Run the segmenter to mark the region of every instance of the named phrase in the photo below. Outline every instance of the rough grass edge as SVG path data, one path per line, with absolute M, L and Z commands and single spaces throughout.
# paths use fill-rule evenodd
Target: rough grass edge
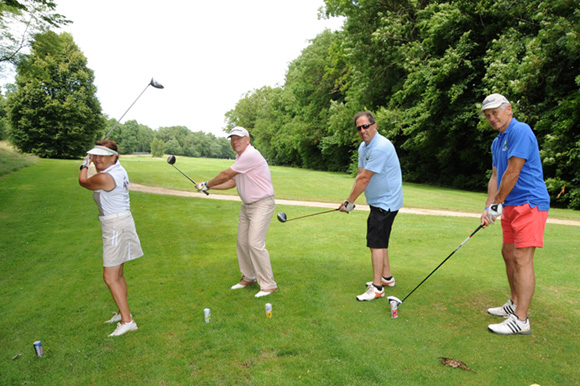
M 38 162 L 39 157 L 32 155 L 27 154 L 23 154 L 13 147 L 9 142 L 4 140 L 5 141 L 0 141 L 0 176 L 3 176 L 19 170 L 32 165 Z

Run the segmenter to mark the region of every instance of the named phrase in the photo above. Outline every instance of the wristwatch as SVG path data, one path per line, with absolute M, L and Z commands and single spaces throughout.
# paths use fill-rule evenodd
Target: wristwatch
M 82 170 L 84 168 L 88 169 L 88 166 L 84 165 L 81 165 L 79 170 Z

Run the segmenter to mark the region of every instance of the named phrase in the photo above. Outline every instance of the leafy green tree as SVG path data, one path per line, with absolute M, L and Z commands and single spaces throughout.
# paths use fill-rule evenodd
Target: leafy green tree
M 409 181 L 428 182 L 466 188 L 481 188 L 487 164 L 480 161 L 490 153 L 478 139 L 485 134 L 475 133 L 478 137 L 472 140 L 474 133 L 465 129 L 477 118 L 474 100 L 479 100 L 474 85 L 481 70 L 474 65 L 473 60 L 478 58 L 478 43 L 473 41 L 471 29 L 477 28 L 477 19 L 467 5 L 472 2 L 402 1 L 371 1 L 356 3 L 328 0 L 326 12 L 347 16 L 341 51 L 345 53 L 352 79 L 346 91 L 347 111 L 371 110 L 375 113 L 380 131 L 390 139 L 398 150 L 405 178 Z M 342 140 L 352 138 L 352 134 L 342 135 Z M 483 154 L 481 158 L 473 157 L 472 153 Z
M 174 126 L 172 127 L 162 127 L 154 133 L 155 139 L 163 145 L 163 151 L 168 154 L 179 155 L 183 155 L 193 157 L 222 158 L 232 158 L 235 154 L 229 145 L 229 141 L 225 138 L 218 138 L 211 134 L 207 134 L 201 131 L 196 132 L 192 132 L 184 126 Z
M 35 34 L 46 32 L 50 29 L 60 27 L 71 23 L 64 16 L 54 12 L 56 8 L 56 2 L 45 0 L 2 0 L 0 3 L 0 29 L 2 32 L 0 35 L 0 72 L 2 72 L 2 65 L 6 63 L 17 64 L 20 55 L 25 47 L 29 46 L 34 39 Z
M 200 143 L 200 139 L 205 140 L 205 136 L 200 132 L 196 132 L 198 133 L 193 133 L 185 139 L 183 146 L 183 155 L 191 157 L 202 157 L 202 144 Z
M 272 164 L 294 165 L 316 169 L 344 170 L 350 159 L 349 149 L 335 137 L 335 133 L 328 125 L 328 112 L 332 102 L 343 101 L 342 84 L 346 70 L 344 63 L 334 48 L 341 35 L 327 30 L 317 36 L 298 58 L 291 63 L 288 70 L 284 87 L 280 88 L 265 87 L 249 92 L 239 101 L 234 109 L 226 114 L 229 128 L 238 125 L 250 129 L 254 144 Z
M 152 157 L 160 158 L 163 157 L 164 153 L 164 142 L 158 138 L 154 138 L 151 143 L 151 151 Z
M 7 139 L 7 128 L 8 124 L 6 108 L 6 100 L 2 94 L 0 92 L 0 140 L 4 140 Z
M 10 136 L 12 143 L 22 151 L 30 153 L 46 158 L 76 158 L 83 155 L 96 139 L 96 134 L 102 132 L 104 124 L 100 104 L 96 96 L 93 71 L 87 67 L 87 59 L 77 47 L 69 33 L 57 34 L 53 32 L 36 35 L 30 55 L 25 55 L 17 68 L 16 87 L 14 91 L 9 93 L 7 102 L 10 125 Z
M 254 128 L 251 131 L 254 146 L 258 149 L 271 164 L 286 165 L 300 165 L 300 158 L 296 148 L 296 142 L 292 132 L 289 127 L 295 114 L 294 110 L 296 101 L 292 93 L 281 87 L 270 89 L 269 88 L 267 94 L 263 95 L 268 103 L 261 103 L 261 109 L 257 112 L 257 117 Z
M 272 88 L 268 86 L 267 86 L 247 92 L 237 103 L 234 109 L 227 112 L 226 117 L 227 125 L 228 129 L 238 126 L 248 129 L 252 138 L 253 146 L 259 149 L 264 157 L 271 162 L 276 156 L 276 147 L 272 140 L 276 136 L 277 124 L 276 114 L 271 107 L 274 95 L 283 91 L 279 88 Z
M 183 154 L 183 150 L 179 142 L 176 138 L 173 138 L 164 144 L 164 153 L 167 154 L 178 155 Z
M 347 18 L 342 31 L 321 33 L 289 66 L 284 87 L 262 88 L 248 92 L 227 115 L 228 128 L 238 125 L 249 128 L 255 143 L 270 162 L 325 170 L 354 170 L 356 145 L 361 141 L 353 130 L 352 117 L 356 111 L 369 110 L 375 113 L 380 131 L 394 143 L 400 158 L 405 180 L 474 190 L 485 191 L 491 167 L 490 146 L 495 134 L 479 113 L 480 103 L 486 95 L 496 92 L 506 95 L 512 102 L 516 117 L 534 127 L 541 149 L 545 176 L 554 205 L 580 208 L 580 34 L 580 0 L 484 0 L 475 2 L 468 0 L 363 0 L 325 0 L 324 13 L 328 16 L 343 16 Z
M 154 137 L 154 131 L 149 127 L 145 125 L 134 123 L 137 124 L 137 143 L 135 151 L 143 153 L 151 152 L 151 143 Z
M 506 29 L 500 36 L 491 43 L 485 61 L 488 70 L 483 79 L 483 83 L 487 90 L 504 90 L 511 100 L 516 101 L 515 112 L 516 117 L 531 124 L 538 136 L 547 183 L 554 206 L 568 206 L 575 209 L 580 209 L 580 115 L 580 1 L 527 1 L 516 4 L 515 10 L 508 10 L 520 19 L 519 28 Z M 507 4 L 502 6 L 498 5 L 494 9 L 497 15 L 506 12 Z
M 579 105 L 580 63 L 579 46 L 580 20 L 579 1 L 530 0 L 438 1 L 365 1 L 325 0 L 327 14 L 347 16 L 341 50 L 345 53 L 350 75 L 346 95 L 348 110 L 370 109 L 376 112 L 377 119 L 400 153 L 404 176 L 407 181 L 423 182 L 476 190 L 485 190 L 486 179 L 481 177 L 490 171 L 489 146 L 495 134 L 477 113 L 480 101 L 489 93 L 500 92 L 512 100 L 517 118 L 530 124 L 536 131 L 542 151 L 546 177 L 562 183 L 552 183 L 552 199 L 565 183 L 568 189 L 558 200 L 573 202 L 575 189 L 580 188 L 578 179 Z
M 339 86 L 339 78 L 345 65 L 338 60 L 332 45 L 341 38 L 342 34 L 325 30 L 316 37 L 297 59 L 290 63 L 285 82 L 284 89 L 291 93 L 295 100 L 292 122 L 292 130 L 296 139 L 296 149 L 300 155 L 302 166 L 313 169 L 344 170 L 344 164 L 349 162 L 350 154 L 349 149 L 343 147 L 328 126 L 328 112 L 331 106 L 331 102 L 344 102 L 344 96 Z
M 219 146 L 219 153 L 218 158 L 230 159 L 235 158 L 236 153 L 235 152 L 231 147 L 230 142 L 228 139 L 221 137 L 216 139 Z
M 413 24 L 415 8 L 419 8 L 430 1 L 422 0 L 369 0 L 363 1 L 325 0 L 327 16 L 345 16 L 346 20 L 338 50 L 346 63 L 347 75 L 340 80 L 345 87 L 346 95 L 355 106 L 354 110 L 368 110 L 375 111 L 389 100 L 393 90 L 401 85 L 405 75 L 401 65 L 404 61 L 406 51 L 397 49 L 408 41 L 415 39 L 415 33 Z M 379 31 L 389 29 L 394 33 L 389 36 L 378 36 Z M 396 23 L 391 28 L 388 23 Z
M 158 129 L 156 133 L 156 137 L 162 140 L 167 143 L 169 141 L 173 139 L 177 140 L 181 148 L 185 142 L 185 138 L 193 133 L 185 126 L 172 126 L 170 127 L 162 127 Z
M 153 130 L 147 126 L 140 124 L 135 120 L 131 120 L 122 124 L 118 124 L 114 131 L 111 133 L 110 138 L 116 142 L 119 147 L 119 151 L 123 154 L 131 154 L 137 152 L 150 152 L 151 148 L 151 143 L 153 139 Z M 111 128 L 116 123 L 116 119 L 110 119 L 108 124 Z

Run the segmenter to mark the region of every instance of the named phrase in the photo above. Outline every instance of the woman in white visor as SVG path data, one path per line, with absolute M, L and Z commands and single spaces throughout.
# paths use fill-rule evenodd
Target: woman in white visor
M 108 140 L 104 140 L 96 143 L 95 147 L 87 152 L 87 156 L 80 168 L 79 182 L 81 186 L 94 192 L 93 197 L 99 210 L 99 219 L 101 223 L 103 243 L 103 277 L 119 310 L 106 323 L 117 323 L 117 328 L 108 336 L 118 336 L 130 331 L 137 329 L 137 324 L 133 319 L 128 305 L 127 294 L 127 285 L 123 272 L 124 262 L 142 257 L 143 253 L 130 209 L 130 201 L 127 188 L 129 184 L 128 174 L 119 161 L 119 157 L 116 142 Z M 97 173 L 89 177 L 88 170 L 91 162 L 94 163 Z

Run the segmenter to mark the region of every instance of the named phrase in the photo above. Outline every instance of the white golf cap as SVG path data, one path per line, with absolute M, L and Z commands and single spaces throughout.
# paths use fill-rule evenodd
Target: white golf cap
M 114 150 L 104 146 L 99 145 L 95 145 L 95 147 L 87 152 L 87 154 L 93 155 L 108 156 L 114 155 L 118 155 L 118 152 Z
M 487 96 L 482 103 L 481 111 L 483 111 L 489 109 L 494 109 L 499 107 L 503 104 L 507 104 L 510 105 L 510 102 L 503 95 L 495 93 Z
M 249 137 L 249 133 L 245 128 L 239 127 L 234 127 L 230 132 L 227 137 L 228 139 L 232 136 L 247 137 Z

